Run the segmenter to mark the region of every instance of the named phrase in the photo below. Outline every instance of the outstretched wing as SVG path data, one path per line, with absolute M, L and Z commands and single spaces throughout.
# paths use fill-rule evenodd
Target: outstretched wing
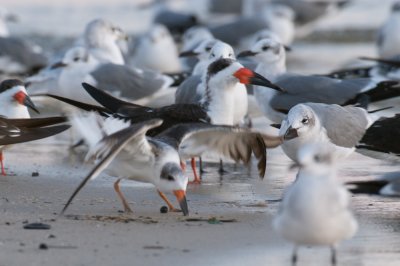
M 237 162 L 241 161 L 247 164 L 250 162 L 251 155 L 254 154 L 258 161 L 258 167 L 260 178 L 264 177 L 266 165 L 266 147 L 275 147 L 281 144 L 281 136 L 273 137 L 250 131 L 248 129 L 229 126 L 214 125 L 203 123 L 190 123 L 177 125 L 165 131 L 157 137 L 177 148 L 182 157 L 194 157 L 199 156 L 205 152 L 212 152 L 224 157 L 231 158 Z
M 0 145 L 7 145 L 21 143 L 40 139 L 52 136 L 62 132 L 70 127 L 69 125 L 63 125 L 44 127 L 31 127 L 33 128 L 17 126 L 7 119 L 0 116 Z M 22 118 L 19 122 L 22 124 Z M 13 119 L 14 121 L 19 119 Z

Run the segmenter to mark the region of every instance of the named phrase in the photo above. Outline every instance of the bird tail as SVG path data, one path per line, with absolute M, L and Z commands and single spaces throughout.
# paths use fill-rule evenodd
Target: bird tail
M 373 180 L 371 181 L 360 181 L 350 182 L 346 183 L 346 187 L 347 187 L 349 191 L 355 194 L 366 194 L 379 195 L 383 187 L 385 187 L 388 183 L 388 181 L 384 180 Z

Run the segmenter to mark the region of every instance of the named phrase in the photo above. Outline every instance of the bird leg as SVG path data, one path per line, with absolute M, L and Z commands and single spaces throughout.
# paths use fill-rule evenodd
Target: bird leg
M 335 266 L 337 262 L 336 257 L 336 249 L 334 245 L 332 245 L 331 248 L 331 265 L 334 266 Z
M 1 150 L 0 152 L 0 157 L 1 171 L 3 176 L 7 176 L 6 172 L 5 171 L 4 164 L 3 160 L 4 160 L 3 152 Z
M 294 246 L 291 260 L 292 264 L 292 266 L 295 266 L 297 263 L 297 251 L 298 247 L 296 246 Z
M 228 173 L 224 170 L 223 163 L 222 159 L 220 159 L 220 164 L 218 172 L 219 170 L 219 174 L 224 175 L 222 174 Z
M 181 212 L 181 210 L 180 209 L 176 209 L 171 203 L 165 195 L 165 194 L 158 190 L 157 191 L 161 198 L 165 201 L 168 206 L 170 212 Z
M 183 172 L 187 171 L 186 170 L 186 163 L 184 161 L 180 161 L 180 165 Z
M 199 158 L 199 163 L 200 175 L 201 175 L 205 173 L 207 172 L 204 170 L 201 156 Z
M 130 208 L 128 203 L 121 191 L 119 187 L 119 183 L 121 180 L 121 178 L 119 178 L 114 184 L 114 188 L 117 194 L 122 202 L 122 203 L 124 207 L 124 212 L 127 213 L 132 213 L 132 212 L 131 208 Z
M 191 165 L 193 172 L 194 176 L 194 180 L 189 183 L 191 184 L 201 184 L 201 180 L 198 175 L 196 169 L 196 162 L 194 157 L 192 158 L 191 159 Z

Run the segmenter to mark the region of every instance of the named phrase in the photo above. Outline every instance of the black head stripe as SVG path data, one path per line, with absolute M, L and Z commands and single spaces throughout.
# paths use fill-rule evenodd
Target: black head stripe
M 209 76 L 214 75 L 219 72 L 228 67 L 234 62 L 234 60 L 225 58 L 221 58 L 212 63 L 208 66 L 208 74 Z
M 16 86 L 24 86 L 24 83 L 21 81 L 17 79 L 6 79 L 8 80 L 4 80 L 1 84 L 0 82 L 0 93 L 1 93 Z

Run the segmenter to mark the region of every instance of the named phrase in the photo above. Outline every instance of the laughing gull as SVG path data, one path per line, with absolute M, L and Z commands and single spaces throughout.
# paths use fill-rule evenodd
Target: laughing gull
M 186 30 L 182 37 L 182 43 L 181 50 L 179 50 L 183 52 L 192 50 L 196 47 L 202 42 L 206 40 L 213 40 L 214 38 L 210 31 L 205 27 L 201 26 L 196 26 L 190 28 Z M 191 70 L 195 65 L 197 62 L 197 60 L 193 58 L 185 58 L 181 60 L 187 68 Z
M 342 107 L 338 105 L 332 105 L 316 103 L 308 103 L 304 104 L 299 104 L 293 107 L 289 112 L 287 116 L 283 121 L 279 132 L 284 138 L 282 148 L 286 155 L 294 161 L 298 161 L 297 155 L 299 150 L 304 146 L 316 142 L 323 143 L 331 152 L 335 159 L 345 158 L 354 151 L 356 146 L 365 133 L 367 128 L 372 124 L 372 119 L 365 109 L 357 107 Z
M 282 5 L 274 4 L 265 7 L 255 15 L 250 17 L 242 17 L 232 22 L 210 28 L 212 34 L 217 38 L 234 46 L 239 44 L 241 38 L 251 35 L 260 30 L 268 28 L 279 36 L 285 44 L 289 44 L 293 41 L 294 35 L 294 25 L 293 21 L 294 15 L 292 10 L 288 7 Z
M 127 39 L 127 35 L 118 27 L 114 25 L 109 21 L 102 19 L 95 19 L 87 24 L 84 34 L 84 43 L 90 54 L 97 60 L 102 63 L 110 63 L 123 65 L 125 63 L 122 52 L 117 42 L 122 39 Z
M 396 171 L 398 172 L 393 172 L 387 173 L 381 176 L 374 180 L 364 181 L 356 181 L 345 183 L 350 191 L 355 194 L 364 194 L 377 195 L 395 197 L 400 197 L 400 172 Z
M 400 28 L 400 2 L 395 2 L 392 6 L 391 13 L 389 17 L 380 29 L 378 33 L 377 45 L 379 56 L 385 58 L 389 58 L 400 54 L 400 38 L 398 35 Z
M 182 71 L 181 63 L 178 54 L 178 49 L 174 41 L 172 36 L 166 27 L 162 25 L 154 25 L 150 30 L 137 41 L 138 43 L 135 45 L 133 53 L 130 57 L 129 64 L 142 69 L 147 69 L 164 73 L 178 73 Z
M 29 96 L 22 81 L 15 79 L 8 79 L 0 83 L 0 115 L 9 118 L 30 118 L 28 107 L 38 113 L 38 111 Z
M 325 149 L 324 144 L 314 144 L 316 145 L 306 146 L 299 151 L 299 170 L 296 180 L 285 192 L 280 210 L 276 216 L 273 224 L 276 231 L 284 238 L 294 244 L 292 259 L 292 265 L 296 265 L 297 261 L 297 251 L 300 246 L 330 246 L 331 250 L 331 261 L 332 265 L 336 265 L 336 249 L 339 242 L 353 237 L 358 228 L 358 224 L 350 209 L 350 196 L 341 182 L 338 180 L 335 167 L 335 162 L 329 151 Z
M 383 100 L 395 97 L 400 95 L 400 88 L 395 86 L 399 83 L 391 81 L 384 81 L 377 83 L 372 79 L 368 78 L 347 79 L 345 80 L 337 79 L 321 76 L 295 74 L 286 72 L 285 53 L 285 49 L 283 45 L 275 40 L 271 39 L 262 39 L 253 46 L 251 50 L 241 52 L 237 57 L 254 57 L 259 63 L 256 69 L 257 72 L 271 80 L 275 84 L 283 89 L 282 92 L 255 87 L 254 94 L 258 104 L 266 116 L 274 122 L 279 123 L 283 119 L 285 114 L 294 106 L 299 103 L 310 102 L 345 105 L 359 103 L 365 106 L 369 103 Z
M 359 142 L 356 147 L 358 152 L 371 157 L 378 159 L 382 159 L 396 162 L 400 162 L 400 114 L 387 118 L 383 117 L 374 122 L 366 131 L 362 138 Z
M 53 67 L 62 69 L 57 78 L 57 88 L 47 93 L 50 93 L 90 103 L 94 103 L 92 98 L 82 89 L 81 84 L 83 82 L 89 83 L 99 88 L 129 100 L 146 100 L 157 95 L 162 94 L 174 83 L 174 78 L 149 70 L 143 70 L 122 65 L 109 63 L 105 64 L 100 64 L 84 47 L 74 47 L 67 52 L 62 61 L 53 65 Z
M 69 125 L 56 125 L 67 121 L 65 117 L 51 117 L 47 118 L 25 119 L 11 119 L 0 116 L 0 160 L 2 175 L 7 175 L 4 168 L 4 157 L 3 152 L 9 145 L 31 141 L 49 137 L 55 135 L 64 131 L 70 127 Z

